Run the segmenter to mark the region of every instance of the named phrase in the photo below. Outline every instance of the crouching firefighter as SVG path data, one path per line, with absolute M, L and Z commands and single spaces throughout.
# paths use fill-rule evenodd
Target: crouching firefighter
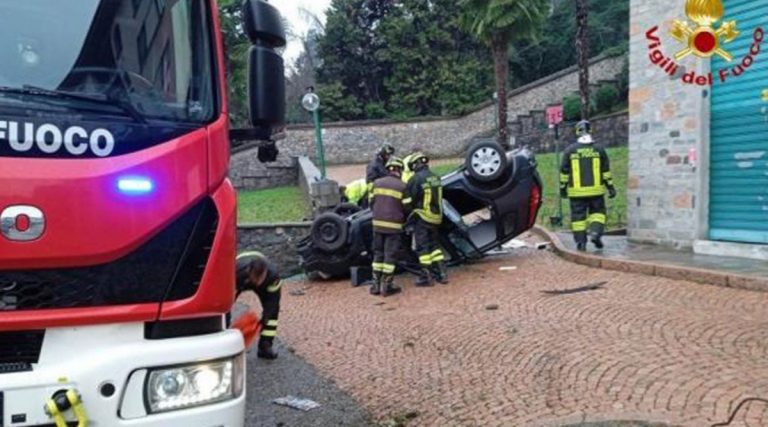
M 395 157 L 391 157 L 386 165 L 388 176 L 377 179 L 374 183 L 372 191 L 371 206 L 373 217 L 374 238 L 373 243 L 374 260 L 372 266 L 374 277 L 374 282 L 370 289 L 370 294 L 387 296 L 401 292 L 400 288 L 394 285 L 394 277 L 398 253 L 400 252 L 405 218 L 405 210 L 403 204 L 405 185 L 401 180 L 403 165 L 402 161 Z
M 430 170 L 428 157 L 421 153 L 417 153 L 411 157 L 409 168 L 415 173 L 406 186 L 406 198 L 405 203 L 412 211 L 409 216 L 408 221 L 409 228 L 413 230 L 417 253 L 421 269 L 416 286 L 432 286 L 432 275 L 438 283 L 447 284 L 448 280 L 444 261 L 445 257 L 439 245 L 438 234 L 438 229 L 442 222 L 443 213 L 442 208 L 442 180 Z
M 258 358 L 277 359 L 277 353 L 273 348 L 273 341 L 277 334 L 278 318 L 280 308 L 281 290 L 281 281 L 277 267 L 259 252 L 246 252 L 239 255 L 236 260 L 236 286 L 238 295 L 244 291 L 253 291 L 258 297 L 262 306 L 262 327 L 261 334 L 258 344 Z
M 588 121 L 583 120 L 576 125 L 577 142 L 571 145 L 565 150 L 561 166 L 560 185 L 561 196 L 570 198 L 572 230 L 578 251 L 586 251 L 587 236 L 599 250 L 603 247 L 602 237 L 606 221 L 606 207 L 604 196 L 607 190 L 612 200 L 616 195 L 608 157 L 603 147 L 595 144 L 591 134 L 591 127 Z

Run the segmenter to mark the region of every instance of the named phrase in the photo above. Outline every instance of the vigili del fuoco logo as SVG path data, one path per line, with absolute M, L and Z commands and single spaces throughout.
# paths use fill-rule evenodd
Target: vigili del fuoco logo
M 651 28 L 645 33 L 648 43 L 650 61 L 671 76 L 677 76 L 680 68 L 677 62 L 692 54 L 700 58 L 710 58 L 716 55 L 729 62 L 734 62 L 733 54 L 726 49 L 727 45 L 741 36 L 736 20 L 724 21 L 718 26 L 714 25 L 724 17 L 725 12 L 722 0 L 686 0 L 685 10 L 687 17 L 695 26 L 684 20 L 674 20 L 669 34 L 686 47 L 674 54 L 674 60 L 661 50 L 662 42 L 658 35 L 659 29 L 658 25 Z M 712 71 L 706 75 L 697 75 L 695 71 L 686 72 L 682 77 L 682 82 L 686 84 L 695 84 L 701 86 L 711 86 L 716 83 L 725 83 L 730 79 L 743 75 L 755 61 L 760 52 L 765 35 L 763 27 L 757 27 L 752 34 L 752 44 L 740 61 L 731 66 Z

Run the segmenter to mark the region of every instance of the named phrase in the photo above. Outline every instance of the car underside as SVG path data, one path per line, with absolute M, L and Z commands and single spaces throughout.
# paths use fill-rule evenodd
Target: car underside
M 535 156 L 526 148 L 505 152 L 495 142 L 480 142 L 470 147 L 463 166 L 442 178 L 444 218 L 439 230 L 440 243 L 445 252 L 447 265 L 455 265 L 482 258 L 486 254 L 533 227 L 542 202 L 542 182 L 538 174 Z M 347 277 L 354 267 L 370 267 L 372 260 L 372 212 L 368 209 L 356 212 L 347 205 L 333 212 L 322 213 L 313 222 L 311 234 L 299 243 L 300 264 L 308 275 L 325 279 Z M 403 236 L 402 252 L 398 264 L 399 270 L 418 271 L 418 262 L 413 248 L 411 235 L 406 232 Z

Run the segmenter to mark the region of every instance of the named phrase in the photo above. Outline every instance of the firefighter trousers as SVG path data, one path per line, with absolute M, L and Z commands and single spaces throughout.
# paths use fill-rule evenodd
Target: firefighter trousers
M 439 245 L 438 230 L 437 226 L 426 222 L 419 218 L 415 222 L 413 226 L 416 248 L 416 252 L 418 256 L 421 267 L 429 269 L 433 263 L 443 262 L 445 258 Z
M 260 339 L 265 341 L 272 342 L 277 335 L 278 319 L 280 309 L 281 289 L 281 283 L 278 279 L 277 283 L 266 286 L 262 286 L 256 293 L 262 306 L 262 329 Z
M 373 247 L 374 258 L 372 266 L 373 271 L 382 275 L 391 275 L 395 273 L 397 257 L 401 247 L 402 233 L 393 233 L 389 234 L 374 232 Z
M 606 219 L 606 208 L 604 196 L 595 196 L 597 197 L 570 198 L 571 214 L 571 222 L 574 238 L 577 244 L 586 244 L 587 240 L 587 231 L 598 236 L 602 236 L 605 227 Z

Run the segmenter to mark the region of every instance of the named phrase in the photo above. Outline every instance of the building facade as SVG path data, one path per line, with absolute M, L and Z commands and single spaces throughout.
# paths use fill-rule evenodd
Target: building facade
M 707 1 L 679 0 L 631 0 L 630 55 L 629 179 L 628 184 L 629 237 L 631 241 L 660 244 L 692 249 L 698 253 L 768 259 L 768 41 L 765 36 L 768 26 L 768 0 L 711 0 Z

